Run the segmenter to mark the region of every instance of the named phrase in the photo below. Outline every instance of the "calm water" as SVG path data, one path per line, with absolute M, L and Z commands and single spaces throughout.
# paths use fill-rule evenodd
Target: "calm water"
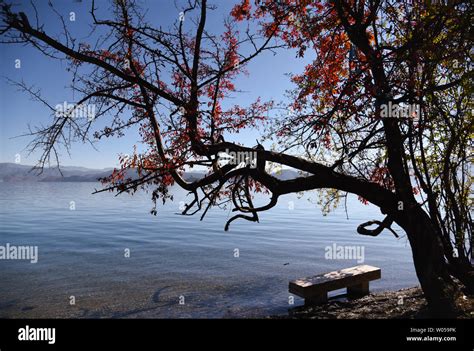
M 0 245 L 38 245 L 39 263 L 15 260 L 0 260 L 0 317 L 81 317 L 92 318 L 109 317 L 148 318 L 219 317 L 247 317 L 286 313 L 290 307 L 301 305 L 303 301 L 296 297 L 294 306 L 289 305 L 288 280 L 357 265 L 357 260 L 325 260 L 325 247 L 333 245 L 359 245 L 364 247 L 365 263 L 382 268 L 382 279 L 371 283 L 371 291 L 391 290 L 417 285 L 408 241 L 401 231 L 399 240 L 387 231 L 374 238 L 356 234 L 357 225 L 367 220 L 382 218 L 376 208 L 363 205 L 354 198 L 349 199 L 349 220 L 343 207 L 324 217 L 316 204 L 307 200 L 309 195 L 299 199 L 295 196 L 283 197 L 276 208 L 261 215 L 260 223 L 234 221 L 228 233 L 222 230 L 230 212 L 217 209 L 211 211 L 202 223 L 197 216 L 187 217 L 177 215 L 180 201 L 185 201 L 185 192 L 175 191 L 175 201 L 159 208 L 157 217 L 150 215 L 151 202 L 148 194 L 114 197 L 112 193 L 91 194 L 97 183 L 0 183 Z M 70 210 L 70 201 L 75 201 L 75 210 Z M 126 249 L 130 249 L 130 258 L 124 255 Z

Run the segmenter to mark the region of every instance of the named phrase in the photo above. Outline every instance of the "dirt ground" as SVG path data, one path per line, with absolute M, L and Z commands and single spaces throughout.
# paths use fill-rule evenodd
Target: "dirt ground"
M 427 309 L 427 304 L 422 291 L 419 287 L 414 287 L 395 291 L 391 291 L 373 294 L 357 299 L 343 301 L 339 300 L 333 300 L 324 305 L 311 307 L 307 306 L 294 309 L 288 316 L 276 318 L 288 318 L 331 319 L 405 319 L 428 318 L 433 317 Z M 457 318 L 474 318 L 474 296 L 462 296 L 458 302 L 462 309 Z

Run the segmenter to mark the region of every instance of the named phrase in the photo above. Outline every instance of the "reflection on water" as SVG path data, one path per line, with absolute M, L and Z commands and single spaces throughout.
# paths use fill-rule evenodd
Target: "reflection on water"
M 342 207 L 324 218 L 317 206 L 303 198 L 292 196 L 283 197 L 277 207 L 261 215 L 260 223 L 233 221 L 229 233 L 223 230 L 229 211 L 213 209 L 202 223 L 198 216 L 186 217 L 178 215 L 180 201 L 186 201 L 184 192 L 176 191 L 174 202 L 160 208 L 157 217 L 150 215 L 151 202 L 147 194 L 115 197 L 110 193 L 91 195 L 96 183 L 0 183 L 0 245 L 39 245 L 39 259 L 37 264 L 15 260 L 0 260 L 0 317 L 80 317 L 93 318 L 110 317 L 125 318 L 148 317 L 156 318 L 217 317 L 248 317 L 284 313 L 291 307 L 288 290 L 289 280 L 357 265 L 357 260 L 324 259 L 327 246 L 364 246 L 365 263 L 382 268 L 382 279 L 371 283 L 371 291 L 394 289 L 417 285 L 409 245 L 402 231 L 398 240 L 387 231 L 375 238 L 356 235 L 356 227 L 365 220 L 381 218 L 378 209 L 363 205 L 354 198 L 349 199 L 349 221 Z M 295 297 L 295 306 L 304 302 Z M 72 200 L 76 210 L 70 210 Z

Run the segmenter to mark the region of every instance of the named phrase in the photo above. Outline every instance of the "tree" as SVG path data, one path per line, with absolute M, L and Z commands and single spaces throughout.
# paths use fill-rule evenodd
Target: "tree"
M 88 102 L 100 107 L 96 117 L 112 119 L 109 126 L 92 134 L 93 120 L 82 124 L 70 117 L 75 108 L 55 114 L 51 126 L 34 130 L 31 148 L 43 148 L 39 168 L 57 158 L 57 145 L 68 146 L 71 141 L 120 135 L 130 126 L 138 124 L 148 150 L 121 158 L 121 167 L 104 180 L 108 185 L 104 190 L 114 190 L 120 193 L 152 188 L 153 202 L 171 199 L 170 186 L 177 185 L 191 193 L 193 199 L 183 210 L 183 216 L 201 212 L 202 219 L 210 207 L 229 203 L 236 214 L 226 222 L 225 230 L 236 219 L 258 222 L 258 213 L 275 207 L 281 195 L 317 189 L 333 189 L 329 201 L 336 201 L 344 193 L 351 193 L 379 207 L 386 219 L 360 224 L 358 232 L 365 235 L 377 235 L 395 223 L 405 230 L 411 245 L 416 272 L 427 300 L 433 311 L 444 313 L 455 311 L 459 288 L 452 276 L 460 280 L 469 291 L 473 292 L 472 243 L 470 155 L 469 145 L 473 124 L 469 107 L 471 68 L 469 29 L 470 3 L 461 1 L 446 5 L 404 1 L 257 1 L 253 4 L 245 0 L 235 6 L 221 36 L 207 32 L 206 20 L 212 7 L 205 0 L 188 2 L 175 26 L 169 30 L 149 25 L 133 1 L 115 0 L 114 19 L 98 19 L 93 1 L 91 12 L 96 30 L 103 34 L 95 47 L 73 40 L 65 27 L 62 41 L 45 33 L 39 23 L 34 26 L 24 13 L 15 13 L 10 5 L 2 3 L 2 42 L 33 45 L 47 55 L 68 59 L 75 78 L 74 90 L 84 95 L 75 106 Z M 285 46 L 295 48 L 302 58 L 309 49 L 316 55 L 303 74 L 291 77 L 296 86 L 291 95 L 293 102 L 285 107 L 292 113 L 272 119 L 268 135 L 277 136 L 278 146 L 269 151 L 261 144 L 246 146 L 224 140 L 226 136 L 266 122 L 275 103 L 257 100 L 249 107 L 223 108 L 223 101 L 236 90 L 232 82 L 237 75 L 245 72 L 245 65 L 256 56 Z M 269 170 L 275 165 L 292 168 L 302 172 L 295 180 L 279 180 Z M 183 171 L 194 166 L 206 167 L 208 173 L 201 179 L 189 182 L 183 180 Z M 246 156 L 251 162 L 221 164 L 218 159 L 223 152 Z M 255 22 L 262 30 L 252 33 L 249 25 L 244 33 L 238 33 L 237 22 Z M 251 201 L 256 191 L 269 195 L 268 204 L 258 207 Z M 194 31 L 187 30 L 183 20 L 197 12 Z M 139 179 L 127 178 L 129 168 L 138 169 Z M 38 92 L 21 86 L 43 102 Z M 131 117 L 123 118 L 127 109 L 132 111 Z

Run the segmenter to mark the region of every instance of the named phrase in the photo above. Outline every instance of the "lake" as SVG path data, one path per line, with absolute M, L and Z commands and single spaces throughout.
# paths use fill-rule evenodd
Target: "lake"
M 116 197 L 111 193 L 90 194 L 101 184 L 91 183 L 0 183 L 0 244 L 38 246 L 38 263 L 25 260 L 0 260 L 0 318 L 221 318 L 254 317 L 288 313 L 289 309 L 303 304 L 303 300 L 288 293 L 289 280 L 357 265 L 357 258 L 327 259 L 327 247 L 354 246 L 363 250 L 364 263 L 382 268 L 382 279 L 371 282 L 371 291 L 393 290 L 418 285 L 408 241 L 404 233 L 398 228 L 399 240 L 386 230 L 376 238 L 356 234 L 357 225 L 368 220 L 383 218 L 377 208 L 364 205 L 353 196 L 348 199 L 348 220 L 343 205 L 325 217 L 316 203 L 317 196 L 308 194 L 299 199 L 295 194 L 282 197 L 277 207 L 260 215 L 260 224 L 239 220 L 232 223 L 228 232 L 223 231 L 226 219 L 233 214 L 228 210 L 212 209 L 202 222 L 198 216 L 182 216 L 178 214 L 187 193 L 176 189 L 174 201 L 158 207 L 157 217 L 150 214 L 151 205 L 150 194 L 123 195 Z

